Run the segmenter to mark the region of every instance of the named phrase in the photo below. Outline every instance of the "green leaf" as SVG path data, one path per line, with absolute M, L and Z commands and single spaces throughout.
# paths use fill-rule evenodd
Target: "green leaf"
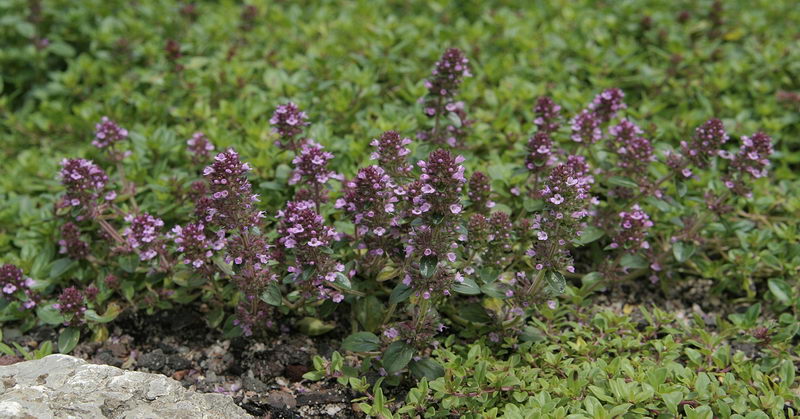
M 679 263 L 683 263 L 687 261 L 694 254 L 696 249 L 695 246 L 689 243 L 681 242 L 677 242 L 673 244 L 673 254 L 675 258 Z
M 355 352 L 371 352 L 379 349 L 380 341 L 379 337 L 372 333 L 368 332 L 358 332 L 347 337 L 342 343 L 342 349 Z
M 77 262 L 71 259 L 67 258 L 63 258 L 56 260 L 52 263 L 51 268 L 49 274 L 49 279 L 56 279 L 60 277 L 69 270 L 73 267 L 77 265 Z
M 389 298 L 389 304 L 397 304 L 406 300 L 412 295 L 413 289 L 401 283 L 393 289 Z
M 225 262 L 221 254 L 217 254 L 212 259 L 215 265 L 225 274 L 229 276 L 236 275 L 230 263 Z
M 768 286 L 773 295 L 782 303 L 787 304 L 791 301 L 792 291 L 791 287 L 783 279 L 773 278 L 768 280 Z
M 620 259 L 620 266 L 633 269 L 643 269 L 649 267 L 647 260 L 637 254 L 633 254 L 627 253 Z
M 384 312 L 384 305 L 374 294 L 366 297 L 358 299 L 353 306 L 356 318 L 366 331 L 373 332 L 379 328 L 383 322 Z
M 340 272 L 336 272 L 336 278 L 334 282 L 339 285 L 345 289 L 352 289 L 352 285 L 350 280 L 347 276 Z
M 410 361 L 409 368 L 414 377 L 418 379 L 426 378 L 429 380 L 433 380 L 438 378 L 444 376 L 444 368 L 437 362 L 429 358 L 425 358 L 418 361 Z
M 50 325 L 59 325 L 63 324 L 66 320 L 65 316 L 62 315 L 59 310 L 52 307 L 52 305 L 39 305 L 36 310 L 37 316 L 43 323 Z
M 429 255 L 427 256 L 423 256 L 420 260 L 420 272 L 424 278 L 431 278 L 435 273 L 437 269 L 438 261 L 438 257 L 435 255 Z
M 83 314 L 88 320 L 99 323 L 107 323 L 112 321 L 118 317 L 122 310 L 120 308 L 117 304 L 111 303 L 107 308 L 105 313 L 102 316 L 97 314 L 94 310 L 88 310 Z
M 584 230 L 579 238 L 574 241 L 577 245 L 585 245 L 595 241 L 599 239 L 605 235 L 605 232 L 603 230 L 593 226 L 589 226 Z
M 490 297 L 496 298 L 503 299 L 507 298 L 506 293 L 507 286 L 506 285 L 496 281 L 496 282 L 487 283 L 480 287 L 482 292 L 486 295 Z
M 413 356 L 415 352 L 414 348 L 402 341 L 396 341 L 389 345 L 382 358 L 382 364 L 385 370 L 390 374 L 397 372 L 406 367 Z
M 327 333 L 335 328 L 335 324 L 331 323 L 326 323 L 319 319 L 311 317 L 305 317 L 296 324 L 301 332 L 309 336 L 318 336 Z
M 564 275 L 557 271 L 548 270 L 545 274 L 545 279 L 551 291 L 556 294 L 563 294 L 566 288 L 566 281 Z
M 459 304 L 460 308 L 458 309 L 458 313 L 460 317 L 466 320 L 471 322 L 482 323 L 487 323 L 491 321 L 491 317 L 487 313 L 485 308 L 479 303 L 468 303 L 466 304 Z
M 611 185 L 616 186 L 628 188 L 638 188 L 638 184 L 629 178 L 617 176 L 613 176 L 608 179 L 608 183 Z
M 75 327 L 68 327 L 61 330 L 58 340 L 58 348 L 60 353 L 67 354 L 71 352 L 75 347 L 78 343 L 80 338 L 80 330 Z
M 470 295 L 477 295 L 481 294 L 481 289 L 472 278 L 466 278 L 460 283 L 455 283 L 453 286 L 453 291 L 463 294 Z
M 282 306 L 282 297 L 280 289 L 277 284 L 273 282 L 268 285 L 264 292 L 260 295 L 260 299 L 266 303 L 275 306 Z

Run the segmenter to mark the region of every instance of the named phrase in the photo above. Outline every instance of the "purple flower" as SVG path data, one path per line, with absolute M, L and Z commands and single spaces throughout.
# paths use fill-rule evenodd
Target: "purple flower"
M 494 207 L 494 203 L 490 199 L 491 190 L 489 177 L 482 172 L 477 171 L 469 178 L 468 196 L 471 203 L 470 208 L 474 210 L 475 212 L 483 214 L 489 214 L 490 209 Z
M 407 147 L 412 141 L 408 138 L 401 138 L 400 134 L 395 131 L 386 131 L 377 139 L 372 140 L 370 144 L 375 147 L 375 151 L 371 155 L 371 159 L 377 161 L 379 166 L 393 177 L 401 177 L 409 175 L 413 167 L 408 162 L 408 157 L 411 152 Z
M 71 286 L 63 290 L 59 296 L 58 303 L 54 304 L 53 307 L 61 312 L 62 315 L 71 316 L 71 317 L 64 325 L 77 325 L 83 323 L 83 315 L 87 309 L 85 302 L 83 293 L 75 287 Z
M 79 228 L 73 222 L 68 222 L 61 226 L 61 238 L 58 242 L 60 247 L 59 254 L 67 254 L 71 259 L 78 260 L 86 258 L 89 252 L 89 247 L 87 243 L 81 240 Z
M 715 118 L 709 120 L 695 130 L 695 134 L 690 142 L 681 141 L 681 149 L 684 156 L 692 163 L 699 168 L 703 168 L 707 167 L 710 159 L 720 154 L 723 145 L 728 141 L 729 137 L 721 120 Z
M 305 112 L 301 111 L 294 103 L 290 102 L 286 104 L 278 106 L 269 121 L 273 128 L 273 132 L 281 136 L 281 140 L 276 144 L 280 147 L 285 147 L 294 148 L 294 138 L 303 133 L 303 127 L 309 125 L 308 118 Z
M 106 116 L 103 116 L 100 122 L 95 125 L 95 138 L 92 142 L 93 145 L 98 148 L 106 148 L 120 141 L 127 139 L 128 135 L 128 131 L 115 123 Z
M 200 132 L 195 132 L 191 138 L 187 140 L 188 149 L 192 156 L 193 161 L 197 162 L 206 161 L 210 152 L 214 150 L 214 146 L 204 133 Z
M 389 175 L 380 166 L 370 166 L 360 170 L 354 179 L 346 182 L 343 197 L 336 201 L 336 208 L 343 208 L 348 214 L 356 226 L 356 230 L 365 242 L 365 244 L 373 253 L 385 247 L 385 241 L 372 236 L 371 233 L 378 237 L 382 237 L 390 229 L 399 224 L 399 217 L 394 205 L 399 202 L 399 198 L 395 195 L 394 190 L 396 186 Z
M 448 151 L 439 149 L 431 152 L 428 159 L 419 161 L 418 165 L 422 170 L 419 193 L 413 194 L 409 193 L 408 196 L 414 209 L 420 214 L 430 211 L 434 214 L 444 215 L 449 213 L 452 205 L 459 205 L 462 186 L 467 182 L 464 176 L 465 168 L 461 164 L 465 159 L 460 156 L 454 156 Z M 429 185 L 433 192 L 427 193 L 422 189 L 425 185 Z
M 310 140 L 303 144 L 299 153 L 291 162 L 295 165 L 295 169 L 289 181 L 290 186 L 300 182 L 309 183 L 326 184 L 330 178 L 339 179 L 340 176 L 334 172 L 327 169 L 328 161 L 334 157 L 332 153 L 324 151 L 324 147 Z
M 610 144 L 612 149 L 618 156 L 618 166 L 622 169 L 623 173 L 634 178 L 641 178 L 646 177 L 646 170 L 650 163 L 655 160 L 653 147 L 650 141 L 640 136 L 643 132 L 639 127 L 627 119 L 623 119 L 618 125 L 609 128 L 609 132 L 611 136 Z
M 641 249 L 649 249 L 650 245 L 646 239 L 647 231 L 654 225 L 647 213 L 642 210 L 638 204 L 632 206 L 630 211 L 624 211 L 619 213 L 620 223 L 616 233 L 611 244 L 611 248 L 620 248 L 628 252 L 635 252 Z
M 773 152 L 772 139 L 767 135 L 759 131 L 750 137 L 745 136 L 741 137 L 741 145 L 739 150 L 732 160 L 728 169 L 728 173 L 722 178 L 725 184 L 730 190 L 739 195 L 748 196 L 750 192 L 746 184 L 746 178 L 758 179 L 767 176 L 767 169 L 770 163 L 769 158 Z
M 8 300 L 19 301 L 22 303 L 22 308 L 29 309 L 35 306 L 39 300 L 39 296 L 30 288 L 35 284 L 32 279 L 23 275 L 23 271 L 15 265 L 9 264 L 5 264 L 0 267 L 0 291 L 2 291 L 2 296 Z
M 535 116 L 534 123 L 537 127 L 539 133 L 545 134 L 557 131 L 560 126 L 559 120 L 561 116 L 561 106 L 556 104 L 550 97 L 546 96 L 538 97 L 534 110 Z
M 239 155 L 232 148 L 218 154 L 211 165 L 204 169 L 203 174 L 209 184 L 209 195 L 198 202 L 196 211 L 206 225 L 211 224 L 219 226 L 229 230 L 242 229 L 247 229 L 258 224 L 263 215 L 260 211 L 256 210 L 253 204 L 258 201 L 258 196 L 252 193 L 252 187 L 246 176 L 247 172 L 251 170 L 250 166 L 239 159 Z
M 216 252 L 224 248 L 226 243 L 224 232 L 222 229 L 216 234 L 208 232 L 213 236 L 209 239 L 203 223 L 191 223 L 182 228 L 180 225 L 173 227 L 171 237 L 176 247 L 176 251 L 181 257 L 179 258 L 184 264 L 192 266 L 195 270 L 208 269 L 211 263 L 211 259 Z
M 462 51 L 456 48 L 449 48 L 436 64 L 431 77 L 424 83 L 429 93 L 421 100 L 425 115 L 436 120 L 434 127 L 429 131 L 419 133 L 418 138 L 435 143 L 444 144 L 454 147 L 459 145 L 467 133 L 467 129 L 474 121 L 468 120 L 463 102 L 455 102 L 454 98 L 464 77 L 472 76 L 469 71 L 468 60 L 464 55 Z M 452 124 L 445 127 L 440 126 L 442 118 L 449 113 L 454 115 L 459 120 L 460 124 Z
M 59 174 L 62 185 L 66 188 L 66 193 L 60 202 L 58 207 L 75 207 L 88 210 L 89 212 L 93 211 L 97 204 L 97 201 L 103 193 L 109 178 L 104 171 L 90 160 L 80 159 L 65 159 L 61 161 L 62 168 Z
M 622 90 L 617 88 L 612 88 L 604 91 L 596 96 L 590 104 L 589 109 L 594 112 L 601 123 L 605 123 L 612 119 L 616 116 L 617 112 L 626 108 L 626 104 L 623 102 L 624 94 Z
M 602 137 L 602 132 L 600 128 L 601 121 L 599 117 L 596 113 L 589 110 L 582 110 L 579 114 L 572 118 L 570 122 L 572 132 L 571 139 L 576 142 L 589 145 L 598 142 Z
M 163 221 L 149 214 L 146 213 L 136 216 L 129 214 L 125 217 L 125 221 L 131 224 L 125 229 L 122 234 L 130 248 L 138 252 L 141 261 L 145 261 L 153 258 L 163 251 L 164 244 L 161 238 L 160 230 L 164 225 Z
M 526 158 L 526 168 L 533 173 L 537 173 L 546 169 L 552 162 L 554 154 L 553 151 L 553 142 L 548 133 L 543 131 L 537 133 L 529 139 L 527 147 L 528 151 Z

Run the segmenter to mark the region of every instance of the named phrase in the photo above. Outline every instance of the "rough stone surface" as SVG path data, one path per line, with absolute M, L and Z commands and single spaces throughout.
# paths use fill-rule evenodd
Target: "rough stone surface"
M 196 393 L 185 389 L 176 381 L 162 375 L 128 371 L 110 366 L 89 364 L 83 360 L 65 355 L 51 355 L 39 360 L 22 362 L 0 368 L 0 419 L 11 418 L 153 418 L 187 419 L 192 418 L 245 418 L 252 417 L 235 404 L 231 397 L 225 395 Z

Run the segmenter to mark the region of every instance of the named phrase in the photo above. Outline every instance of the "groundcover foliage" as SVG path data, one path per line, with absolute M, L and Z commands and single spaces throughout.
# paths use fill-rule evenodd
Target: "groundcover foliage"
M 553 417 L 774 417 L 794 415 L 798 400 L 795 380 L 798 291 L 798 125 L 800 54 L 796 38 L 800 12 L 792 2 L 488 2 L 210 3 L 12 1 L 0 1 L 0 135 L 4 144 L 0 199 L 1 317 L 3 324 L 26 330 L 43 325 L 59 326 L 58 350 L 69 353 L 80 340 L 104 340 L 109 326 L 122 312 L 153 312 L 187 304 L 205 312 L 209 328 L 219 328 L 227 338 L 268 339 L 290 327 L 308 335 L 342 334 L 341 354 L 315 361 L 307 380 L 334 379 L 363 393 L 360 409 L 370 415 Z M 709 318 L 683 318 L 646 307 L 618 312 L 593 304 L 598 291 L 616 297 L 627 284 L 666 293 L 680 283 L 712 280 L 707 297 L 721 299 L 726 309 Z M 25 356 L 41 356 L 52 350 L 51 342 Z M 26 350 L 2 345 L 5 354 Z

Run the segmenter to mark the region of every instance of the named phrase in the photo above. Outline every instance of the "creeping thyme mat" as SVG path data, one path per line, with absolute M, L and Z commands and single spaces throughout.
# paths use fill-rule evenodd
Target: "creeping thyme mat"
M 124 4 L 0 1 L 0 40 L 0 105 L 5 177 L 0 178 L 0 313 L 3 365 L 60 351 L 114 366 L 166 374 L 193 389 L 229 394 L 252 415 L 272 417 L 382 417 L 724 418 L 795 417 L 798 407 L 797 364 L 800 245 L 798 241 L 798 50 L 795 35 L 800 12 L 789 2 L 554 2 L 538 5 L 364 2 L 333 4 L 136 3 Z

